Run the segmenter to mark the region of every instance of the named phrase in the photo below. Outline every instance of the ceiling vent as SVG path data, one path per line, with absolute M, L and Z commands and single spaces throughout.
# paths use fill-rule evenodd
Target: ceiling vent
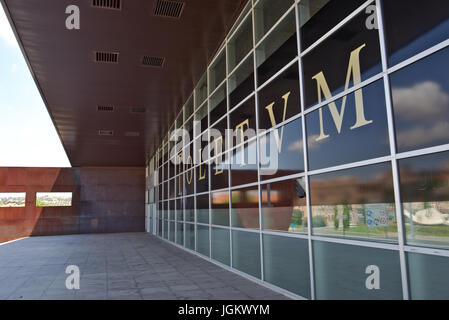
M 133 132 L 129 131 L 131 132 L 125 132 L 125 136 L 128 137 L 139 137 L 140 135 L 140 133 L 138 132 Z
M 183 10 L 185 2 L 172 1 L 162 0 L 157 0 L 155 6 L 154 15 L 162 17 L 166 17 L 175 18 L 179 19 Z
M 160 57 L 144 56 L 142 60 L 142 65 L 145 66 L 157 67 L 162 68 L 165 60 L 165 58 Z
M 98 134 L 101 136 L 112 136 L 114 135 L 114 131 L 112 130 L 99 130 Z
M 131 113 L 140 113 L 138 114 L 144 113 L 146 112 L 146 108 L 144 107 L 131 107 L 130 110 Z
M 97 106 L 97 111 L 102 112 L 114 112 L 115 108 L 114 106 L 103 106 L 105 105 L 101 106 L 99 106 L 101 105 Z
M 92 0 L 92 6 L 97 8 L 110 9 L 120 10 L 121 8 L 121 6 L 122 0 Z
M 96 51 L 95 54 L 95 60 L 96 62 L 107 63 L 112 63 L 117 64 L 119 60 L 119 53 L 117 52 L 104 52 Z

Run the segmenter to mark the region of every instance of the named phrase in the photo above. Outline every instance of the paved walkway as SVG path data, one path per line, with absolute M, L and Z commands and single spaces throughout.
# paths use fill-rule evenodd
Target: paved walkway
M 118 234 L 75 235 L 44 237 L 33 237 L 6 244 L 0 246 L 0 299 L 165 299 L 240 299 L 287 299 L 286 297 L 219 267 L 205 260 L 171 245 L 157 238 L 144 233 L 124 233 Z M 67 276 L 65 272 L 67 265 L 77 265 L 81 271 L 80 290 L 67 290 L 65 284 Z

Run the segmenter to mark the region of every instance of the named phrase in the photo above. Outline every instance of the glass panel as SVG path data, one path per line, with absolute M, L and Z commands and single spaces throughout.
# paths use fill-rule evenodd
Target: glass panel
M 210 89 L 209 87 L 210 92 L 213 92 L 215 88 L 217 88 L 220 83 L 225 79 L 226 75 L 226 59 L 225 50 L 221 51 L 218 56 L 215 60 L 214 63 L 210 66 L 209 71 L 209 81 Z
M 406 240 L 408 244 L 430 247 L 438 247 L 449 249 L 449 152 L 445 152 L 406 159 L 399 160 L 400 175 L 401 197 L 403 204 L 404 223 L 406 232 Z
M 0 207 L 25 207 L 26 199 L 26 194 L 25 192 L 21 193 L 11 193 L 7 192 L 9 193 L 0 193 Z M 36 198 L 36 204 L 38 207 L 38 203 Z M 70 197 L 70 203 L 71 201 L 71 195 Z M 47 199 L 42 199 L 45 200 Z M 45 205 L 40 205 L 43 206 Z
M 290 7 L 294 4 L 294 0 L 278 0 L 274 1 L 270 0 L 260 0 L 256 5 L 254 9 L 255 21 L 255 28 L 256 42 L 258 42 L 273 26 Z M 293 14 L 296 11 L 292 10 Z
M 222 156 L 217 157 L 212 160 L 211 169 L 210 176 L 211 174 L 211 190 L 215 190 L 227 188 L 229 184 L 228 178 L 229 166 L 229 160 L 226 160 L 226 154 L 220 155 Z
M 229 78 L 228 82 L 229 84 L 229 94 L 230 108 L 232 108 L 240 102 L 255 90 L 254 83 L 254 64 L 253 57 L 251 54 L 242 64 Z
M 210 131 L 210 136 L 212 141 L 212 145 L 215 149 L 214 148 L 214 153 L 213 155 L 222 153 L 223 151 L 228 149 L 228 145 L 226 135 L 226 131 L 228 127 L 227 122 L 227 116 L 226 116 L 212 127 Z M 218 137 L 218 139 L 223 139 L 217 141 L 217 145 L 215 145 L 215 143 L 212 138 Z
M 208 148 L 209 148 L 208 144 L 208 140 L 209 130 L 207 130 L 200 136 L 194 141 L 193 149 L 194 149 L 193 153 L 193 157 L 195 165 L 207 161 Z
M 170 202 L 169 200 L 168 217 L 169 220 L 174 220 L 175 218 L 175 212 L 176 214 L 175 205 L 176 200 L 175 202 L 175 200 L 171 200 Z M 167 220 L 167 217 L 166 218 Z
M 260 171 L 262 180 L 271 179 L 278 177 L 304 172 L 304 158 L 302 134 L 302 119 L 299 118 L 270 132 L 260 138 L 261 151 L 260 155 L 261 159 L 261 166 Z
M 257 278 L 261 278 L 260 253 L 260 237 L 259 233 L 236 231 L 232 231 L 232 236 L 233 240 L 232 244 L 233 248 L 232 253 L 232 267 L 253 276 Z
M 309 169 L 313 170 L 389 155 L 390 153 L 388 128 L 383 80 L 380 80 L 349 95 L 342 99 L 337 100 L 334 104 L 327 105 L 311 113 L 306 116 Z M 344 101 L 346 107 L 342 106 Z
M 209 257 L 210 255 L 209 233 L 209 227 L 204 226 L 200 225 L 197 225 L 197 234 L 196 238 L 197 242 L 197 247 L 196 251 L 204 255 Z
M 194 136 L 193 132 L 194 126 L 194 120 L 192 116 L 186 123 L 184 127 L 183 138 L 184 146 L 187 146 L 192 140 L 193 142 Z
M 176 197 L 179 197 L 184 195 L 183 190 L 184 192 L 183 178 L 183 174 L 182 174 L 175 177 L 176 189 Z M 179 166 L 178 164 L 179 171 L 181 171 L 183 166 L 181 163 Z
M 244 188 L 242 189 L 232 190 L 231 194 L 232 196 L 232 205 L 231 212 L 232 226 L 242 228 L 259 229 L 259 198 L 258 187 L 256 186 L 254 187 Z
M 238 28 L 240 24 L 251 9 L 252 5 L 252 1 L 248 1 L 248 2 L 242 12 L 233 26 L 230 32 L 229 31 L 229 35 L 233 34 L 234 30 L 235 32 L 236 28 Z
M 383 7 L 386 32 L 386 39 L 390 65 L 394 65 L 423 51 L 449 38 L 449 2 L 446 0 L 433 0 L 425 5 L 421 0 L 396 0 L 394 1 L 384 1 Z
M 268 230 L 297 233 L 307 233 L 307 215 L 305 183 L 304 178 L 297 178 L 273 183 L 269 183 L 261 186 L 262 194 L 262 213 L 263 229 Z
M 252 15 L 249 15 L 240 27 L 229 41 L 228 44 L 228 72 L 230 73 L 249 52 L 253 46 L 252 27 Z
M 193 224 L 186 223 L 185 226 L 185 247 L 189 249 L 194 250 L 195 248 L 195 225 Z
M 184 110 L 185 120 L 188 120 L 189 118 L 193 113 L 193 108 L 194 110 L 193 103 L 193 96 L 191 96 L 187 101 L 184 107 Z
M 195 109 L 196 109 L 206 100 L 208 95 L 207 84 L 207 78 L 206 74 L 204 74 L 198 84 L 195 90 Z
M 449 143 L 449 78 L 442 70 L 449 70 L 449 49 L 446 48 L 391 75 L 392 96 L 396 128 L 396 136 L 398 151 L 403 152 L 415 149 L 429 147 L 442 144 Z
M 310 298 L 310 284 L 309 259 L 308 244 L 307 240 L 263 234 L 264 265 L 264 280 L 270 283 L 306 298 Z
M 345 237 L 388 242 L 397 242 L 397 225 L 394 200 L 395 202 L 391 166 L 390 162 L 311 176 L 310 181 L 311 205 L 313 224 L 313 234 L 317 235 Z
M 227 113 L 226 87 L 225 83 L 220 89 L 218 89 L 210 99 L 210 125 L 212 125 Z
M 185 180 L 186 194 L 189 195 L 194 193 L 195 178 L 195 174 L 194 169 L 189 169 L 191 170 L 186 171 L 185 176 Z
M 218 225 L 229 226 L 229 191 L 224 191 L 222 192 L 215 192 L 211 193 L 211 220 L 212 218 L 211 224 Z
M 243 145 L 232 150 L 231 175 L 231 180 L 232 186 L 234 186 L 257 182 L 257 142 L 254 140 L 247 144 Z
M 313 241 L 314 271 L 316 299 L 321 300 L 348 300 L 352 299 L 359 300 L 384 300 L 403 299 L 402 292 L 399 255 L 398 251 L 338 244 L 318 241 Z M 375 280 L 369 279 L 370 275 L 375 277 L 376 272 L 380 280 L 379 289 L 373 289 L 372 285 L 376 285 Z
M 235 146 L 253 137 L 255 137 L 256 133 L 256 127 L 255 104 L 255 98 L 251 98 L 240 106 L 229 115 L 230 119 L 230 129 L 234 130 L 234 137 L 231 143 Z M 241 134 L 243 130 L 243 135 Z
M 212 227 L 211 234 L 211 241 L 212 253 L 211 257 L 215 260 L 227 265 L 230 265 L 230 232 L 228 229 L 216 228 Z
M 307 108 L 324 101 L 330 99 L 337 94 L 346 90 L 377 74 L 382 72 L 378 29 L 366 29 L 366 22 L 367 16 L 364 10 L 355 17 L 320 44 L 309 53 L 304 56 L 303 61 L 305 96 L 305 104 Z
M 169 221 L 165 220 L 163 222 L 164 230 L 164 234 L 163 232 L 164 238 L 168 240 L 168 222 Z
M 169 226 L 169 241 L 174 242 L 175 242 L 175 222 L 171 221 L 168 222 Z
M 301 108 L 299 90 L 299 76 L 298 65 L 295 64 L 285 71 L 269 84 L 260 91 L 258 92 L 259 98 L 259 129 L 268 129 L 284 121 L 301 112 Z
M 202 164 L 196 167 L 196 193 L 200 193 L 209 191 L 209 174 L 208 169 L 209 171 L 209 166 L 206 164 Z
M 197 110 L 194 116 L 195 121 L 194 124 L 194 133 L 195 137 L 197 137 L 208 128 L 209 124 L 208 123 L 208 106 L 206 102 L 201 108 Z
M 189 197 L 185 198 L 185 220 L 190 222 L 194 222 L 195 220 L 195 204 L 194 197 Z
M 351 13 L 363 4 L 366 0 L 346 0 L 343 6 L 341 0 L 302 0 L 299 5 L 301 40 L 301 46 L 304 51 L 306 49 L 323 36 Z
M 293 9 L 289 14 L 276 28 L 256 49 L 257 72 L 258 78 L 258 86 L 264 83 L 289 62 L 298 55 L 296 29 L 295 12 Z M 278 2 L 272 2 L 273 6 L 277 6 Z
M 447 275 L 447 270 L 449 270 L 449 261 L 448 257 L 413 253 L 407 252 L 407 262 L 409 274 L 409 286 L 411 299 L 416 300 L 449 300 L 449 278 Z
M 184 224 L 182 223 L 176 223 L 176 243 L 180 245 L 183 245 L 184 243 Z
M 169 198 L 174 198 L 176 193 L 175 192 L 175 180 L 174 178 L 169 181 Z
M 197 222 L 200 223 L 209 224 L 209 194 L 204 194 L 206 195 L 200 195 L 196 196 L 196 202 Z
M 184 221 L 184 213 L 183 209 L 184 200 L 181 198 L 176 200 L 176 220 L 179 221 Z

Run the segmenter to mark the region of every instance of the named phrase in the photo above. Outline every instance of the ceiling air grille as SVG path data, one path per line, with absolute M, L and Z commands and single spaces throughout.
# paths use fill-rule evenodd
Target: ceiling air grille
M 119 53 L 117 52 L 106 52 L 96 51 L 95 54 L 95 60 L 96 62 L 107 63 L 118 63 L 119 59 Z
M 159 67 L 159 68 L 163 67 L 163 63 L 164 65 L 165 58 L 159 57 L 144 56 L 142 60 L 142 65 L 146 66 Z
M 107 9 L 111 9 L 120 10 L 121 8 L 121 6 L 122 0 L 92 0 L 92 6 L 94 7 Z
M 112 136 L 114 135 L 114 131 L 112 130 L 99 130 L 99 133 L 97 133 L 101 136 Z
M 173 1 L 161 0 L 157 0 L 156 3 L 154 13 L 157 16 L 175 18 L 179 19 L 181 15 L 185 3 L 183 2 Z
M 103 106 L 105 105 L 101 106 L 99 106 L 101 105 L 97 106 L 97 111 L 102 112 L 114 112 L 115 109 L 114 106 Z

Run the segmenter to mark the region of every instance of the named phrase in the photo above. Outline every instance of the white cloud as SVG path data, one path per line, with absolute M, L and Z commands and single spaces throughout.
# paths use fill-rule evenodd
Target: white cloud
M 403 147 L 412 147 L 418 145 L 449 138 L 448 137 L 449 129 L 449 121 L 442 121 L 435 124 L 426 126 L 424 125 L 418 126 L 408 130 L 404 130 L 397 133 L 397 140 L 399 145 Z
M 0 39 L 4 39 L 2 40 L 5 41 L 7 45 L 12 46 L 12 47 L 17 46 L 17 42 L 8 20 L 4 12 L 2 7 L 0 5 Z
M 303 149 L 303 142 L 304 141 L 300 140 L 289 145 L 288 150 L 291 151 L 302 151 Z M 316 139 L 318 139 L 319 135 L 313 135 L 308 138 L 308 149 L 314 149 L 318 147 L 318 144 L 316 143 Z
M 394 109 L 397 114 L 399 114 L 402 119 L 410 121 L 421 121 L 434 122 L 437 117 L 441 115 L 445 115 L 448 111 L 449 103 L 449 94 L 444 91 L 438 83 L 431 81 L 426 81 L 416 84 L 412 87 L 400 88 L 393 88 L 392 92 Z

